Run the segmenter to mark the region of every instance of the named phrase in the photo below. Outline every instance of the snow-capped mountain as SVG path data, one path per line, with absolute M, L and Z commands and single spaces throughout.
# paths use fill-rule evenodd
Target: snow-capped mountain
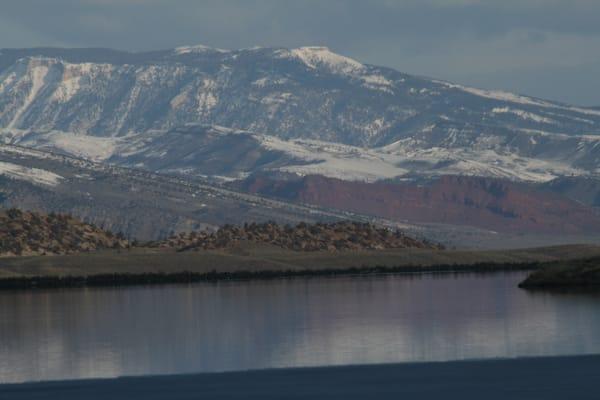
M 459 174 L 500 177 L 518 180 L 547 181 L 560 176 L 593 175 L 600 173 L 600 109 L 582 108 L 509 93 L 481 90 L 405 74 L 386 68 L 363 64 L 322 47 L 285 48 L 257 48 L 232 51 L 194 46 L 146 53 L 131 53 L 100 49 L 33 49 L 0 51 L 0 138 L 6 143 L 49 149 L 98 161 L 106 161 L 158 171 L 217 176 L 236 179 L 257 171 L 280 171 L 368 181 L 389 178 Z

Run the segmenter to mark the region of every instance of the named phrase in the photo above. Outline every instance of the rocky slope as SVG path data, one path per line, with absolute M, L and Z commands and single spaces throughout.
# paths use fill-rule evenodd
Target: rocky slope
M 17 209 L 0 210 L 0 256 L 29 255 L 52 255 L 91 251 L 100 249 L 113 248 L 124 248 L 130 245 L 122 236 L 113 234 L 109 231 L 103 230 L 67 215 L 55 214 L 44 214 L 32 212 L 24 212 Z
M 347 222 L 337 222 L 335 223 L 321 223 L 311 224 L 301 223 L 295 226 L 287 225 L 283 226 L 275 223 L 247 224 L 241 226 L 225 225 L 215 232 L 200 232 L 182 233 L 154 245 L 165 248 L 174 248 L 180 251 L 184 251 L 204 249 L 221 249 L 233 247 L 245 243 L 266 244 L 297 251 L 330 251 L 353 250 L 376 250 L 396 248 L 414 248 L 443 249 L 441 246 L 412 238 L 398 230 L 390 230 L 367 223 Z

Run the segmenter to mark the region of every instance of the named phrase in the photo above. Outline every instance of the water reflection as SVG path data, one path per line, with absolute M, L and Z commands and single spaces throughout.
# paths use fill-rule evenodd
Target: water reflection
M 5 292 L 0 293 L 0 382 L 130 375 L 235 370 L 276 367 L 416 361 L 565 354 L 600 353 L 600 297 L 591 295 L 531 293 L 516 288 L 516 284 L 525 276 L 521 273 L 487 275 L 384 276 L 361 278 L 305 279 L 132 288 Z

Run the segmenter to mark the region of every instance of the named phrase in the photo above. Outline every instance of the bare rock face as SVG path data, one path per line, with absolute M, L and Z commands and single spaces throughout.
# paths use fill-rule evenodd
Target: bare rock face
M 207 249 L 222 249 L 245 243 L 259 243 L 272 245 L 287 249 L 298 251 L 319 251 L 372 250 L 396 248 L 420 248 L 441 249 L 441 246 L 412 238 L 397 230 L 393 231 L 367 223 L 351 222 L 321 223 L 311 224 L 301 223 L 295 226 L 286 225 L 284 226 L 271 222 L 259 224 L 254 223 L 241 226 L 226 225 L 214 233 L 201 232 L 181 233 L 155 245 L 166 248 L 174 248 L 180 251 Z
M 43 255 L 52 255 L 91 251 L 100 249 L 129 247 L 129 243 L 120 235 L 116 235 L 76 219 L 68 215 L 52 213 L 48 215 L 34 212 L 27 212 L 16 209 L 0 210 L 0 256 Z
M 585 234 L 600 232 L 600 216 L 590 207 L 544 188 L 506 180 L 463 176 L 446 176 L 422 183 L 408 182 L 351 182 L 314 175 L 290 180 L 273 178 L 265 175 L 255 175 L 237 184 L 240 189 L 253 193 L 299 203 L 339 209 L 400 221 L 408 221 L 412 223 L 440 223 L 473 226 L 498 232 L 528 232 L 544 234 Z

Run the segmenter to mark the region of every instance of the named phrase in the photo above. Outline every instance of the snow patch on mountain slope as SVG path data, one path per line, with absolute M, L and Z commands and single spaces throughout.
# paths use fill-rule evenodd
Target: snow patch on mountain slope
M 487 90 L 469 87 L 437 80 L 433 80 L 431 81 L 442 85 L 450 89 L 458 89 L 462 91 L 482 97 L 494 100 L 507 102 L 524 105 L 535 106 L 558 109 L 590 115 L 600 116 L 600 110 L 563 105 L 513 93 L 497 90 Z
M 63 69 L 62 79 L 58 83 L 55 90 L 52 94 L 51 99 L 62 103 L 67 103 L 77 94 L 81 91 L 90 88 L 99 76 L 103 76 L 110 75 L 114 68 L 112 65 L 103 63 L 72 63 L 61 61 Z
M 433 176 L 450 175 L 484 176 L 489 177 L 504 178 L 519 181 L 545 182 L 553 179 L 560 175 L 577 174 L 584 173 L 575 169 L 566 164 L 558 162 L 553 162 L 501 153 L 491 150 L 473 150 L 463 149 L 456 151 L 450 151 L 444 148 L 433 148 L 425 150 L 421 150 L 406 154 L 406 160 L 417 161 L 430 164 L 429 174 Z
M 30 89 L 23 103 L 16 112 L 13 118 L 7 126 L 7 128 L 14 128 L 19 123 L 21 118 L 27 111 L 36 98 L 37 94 L 44 87 L 44 81 L 49 69 L 47 65 L 39 59 L 34 59 L 29 60 L 29 71 L 27 78 L 30 82 Z
M 372 182 L 380 179 L 391 178 L 406 174 L 407 170 L 396 166 L 382 155 L 366 149 L 334 143 L 311 140 L 300 140 L 286 141 L 270 136 L 256 136 L 264 147 L 268 149 L 280 151 L 290 155 L 297 159 L 304 160 L 308 164 L 292 165 L 286 166 L 278 169 L 286 172 L 290 172 L 302 175 L 316 174 L 340 179 Z
M 0 175 L 6 176 L 12 179 L 22 180 L 37 184 L 51 186 L 55 186 L 59 184 L 63 177 L 49 171 L 41 169 L 23 166 L 11 163 L 0 161 Z
M 201 114 L 207 114 L 217 105 L 218 101 L 217 96 L 215 92 L 216 86 L 216 81 L 208 79 L 204 79 L 202 88 L 198 92 L 196 97 L 197 103 L 197 111 Z
M 512 93 L 503 91 L 493 90 L 486 90 L 466 87 L 458 85 L 453 85 L 456 87 L 466 92 L 482 97 L 519 104 L 540 106 L 547 107 L 552 107 L 555 106 L 551 103 Z
M 171 108 L 176 110 L 178 109 L 187 102 L 189 98 L 189 94 L 191 87 L 188 87 L 181 92 L 179 93 L 171 99 L 170 104 Z
M 302 175 L 317 174 L 352 181 L 367 181 L 414 176 L 467 175 L 506 178 L 518 181 L 530 181 L 545 182 L 558 176 L 583 175 L 589 173 L 572 166 L 570 161 L 558 159 L 548 160 L 521 156 L 509 151 L 492 135 L 480 135 L 472 145 L 448 148 L 438 147 L 424 148 L 417 138 L 404 139 L 383 147 L 369 149 L 336 143 L 305 139 L 285 140 L 272 136 L 217 126 L 199 126 L 198 129 L 209 129 L 207 133 L 215 135 L 246 135 L 254 137 L 264 150 L 281 152 L 290 157 L 285 164 L 273 169 Z M 55 131 L 39 134 L 13 133 L 18 139 L 11 142 L 39 149 L 57 152 L 98 162 L 108 160 L 115 155 L 127 165 L 127 158 L 135 159 L 141 154 L 159 159 L 166 156 L 163 147 L 154 148 L 167 131 L 157 130 L 118 137 L 95 137 Z M 549 137 L 553 140 L 564 140 L 575 151 L 585 154 L 600 145 L 600 136 L 588 135 L 576 138 L 568 135 L 549 134 L 545 132 L 530 131 L 522 133 L 528 135 L 530 143 L 535 146 L 541 137 Z M 202 175 L 205 171 L 186 165 L 185 174 Z M 256 170 L 240 171 L 228 178 L 237 179 Z M 175 163 L 168 172 L 181 172 Z M 188 124 L 185 129 L 193 128 L 195 124 Z M 457 134 L 449 134 L 449 141 Z
M 586 124 L 592 126 L 596 124 L 596 122 L 592 120 L 571 115 L 567 115 L 563 113 L 551 112 L 547 111 L 546 114 L 554 117 L 568 119 Z
M 57 101 L 61 103 L 65 103 L 72 99 L 76 95 L 80 89 L 80 76 L 76 76 L 74 77 L 67 77 L 62 80 L 57 87 L 51 97 L 51 99 Z
M 270 80 L 268 79 L 270 78 L 263 77 L 265 78 L 261 78 L 254 81 L 252 83 L 253 86 L 262 87 L 260 88 L 267 86 Z
M 196 54 L 216 52 L 221 53 L 229 53 L 230 51 L 225 49 L 215 48 L 203 45 L 194 45 L 190 46 L 181 46 L 174 49 L 175 54 L 179 55 L 190 54 Z
M 274 118 L 275 115 L 281 106 L 288 104 L 290 100 L 294 98 L 293 94 L 285 92 L 286 93 L 272 93 L 260 99 L 260 103 L 266 106 L 269 114 L 270 118 Z
M 600 116 L 600 110 L 596 110 L 587 108 L 575 107 L 565 107 L 565 109 L 572 111 L 574 111 L 579 113 L 597 116 Z
M 557 122 L 547 117 L 544 117 L 537 114 L 522 110 L 509 108 L 510 107 L 497 107 L 492 109 L 492 113 L 497 114 L 512 114 L 517 116 L 525 120 L 529 120 L 541 123 L 552 124 Z
M 4 91 L 13 86 L 14 84 L 17 80 L 17 73 L 13 71 L 11 71 L 4 74 L 0 75 L 0 94 L 4 94 Z M 0 112 L 0 116 L 4 113 Z
M 374 75 L 364 75 L 359 78 L 364 82 L 362 86 L 369 89 L 383 91 L 392 94 L 394 94 L 393 88 L 394 86 L 393 82 L 382 75 L 372 74 Z
M 373 120 L 368 124 L 363 126 L 361 130 L 369 137 L 374 136 L 378 134 L 384 130 L 390 128 L 391 124 L 385 120 L 382 116 Z
M 283 85 L 289 82 L 289 79 L 285 78 L 275 78 L 263 77 L 252 82 L 252 85 L 256 87 L 262 88 L 270 86 L 279 85 Z
M 393 86 L 393 82 L 382 75 L 368 75 L 362 77 L 362 80 L 367 84 L 379 86 Z
M 352 181 L 373 181 L 415 175 L 439 176 L 444 175 L 462 175 L 494 177 L 528 181 L 545 182 L 562 175 L 581 175 L 586 173 L 560 161 L 548 161 L 518 156 L 489 149 L 448 149 L 439 147 L 427 149 L 413 148 L 405 142 L 381 148 L 369 149 L 312 140 L 300 140 L 286 141 L 268 136 L 257 136 L 265 147 L 287 153 L 297 159 L 304 160 L 306 164 L 284 166 L 280 170 L 301 175 L 316 174 Z
M 317 174 L 345 180 L 373 182 L 382 179 L 401 178 L 416 176 L 466 175 L 505 178 L 517 181 L 529 181 L 544 182 L 564 175 L 586 175 L 587 172 L 571 166 L 569 162 L 558 160 L 543 160 L 519 156 L 512 153 L 491 149 L 498 144 L 484 138 L 469 148 L 422 148 L 412 139 L 404 140 L 384 147 L 371 149 L 314 140 L 283 140 L 275 137 L 226 128 L 212 127 L 210 131 L 214 134 L 230 135 L 234 134 L 254 136 L 265 150 L 275 150 L 290 156 L 289 161 L 273 170 L 295 173 L 300 175 Z M 140 154 L 161 158 L 160 150 L 153 152 L 154 144 L 165 131 L 153 131 L 121 138 L 97 138 L 53 131 L 43 140 L 26 139 L 19 143 L 41 149 L 62 153 L 96 161 L 105 161 L 116 155 L 126 162 L 128 157 L 134 158 Z M 590 146 L 600 145 L 600 137 L 591 135 L 581 139 L 579 152 L 589 151 Z M 174 172 L 202 176 L 204 171 L 190 166 L 181 171 L 174 165 L 161 172 Z M 239 179 L 256 170 L 250 170 L 233 173 L 228 179 Z M 534 143 L 539 135 L 531 132 Z M 567 135 L 564 139 L 574 140 Z M 144 168 L 143 163 L 136 167 Z
M 369 69 L 363 64 L 353 59 L 335 53 L 326 47 L 301 47 L 296 49 L 286 50 L 280 50 L 277 54 L 281 57 L 288 57 L 295 58 L 299 60 L 310 69 L 316 69 L 323 68 L 335 74 L 344 75 L 362 81 L 362 86 L 368 89 L 382 91 L 393 94 L 394 82 L 380 74 L 369 74 Z M 259 84 L 264 84 L 267 82 L 260 82 Z
M 26 130 L 17 129 L 13 128 L 13 129 L 0 128 L 0 143 L 9 144 L 16 144 L 20 142 L 24 138 L 30 134 L 30 132 Z
M 450 89 L 457 89 L 481 97 L 502 101 L 526 105 L 530 105 L 546 107 L 556 107 L 557 105 L 549 102 L 509 92 L 497 90 L 487 90 L 475 88 L 438 80 L 432 80 L 432 82 L 442 85 Z
M 291 55 L 299 59 L 307 66 L 312 69 L 316 69 L 319 67 L 324 67 L 335 73 L 346 74 L 348 75 L 363 71 L 365 69 L 364 65 L 357 61 L 352 59 L 335 53 L 326 47 L 301 47 L 299 48 L 289 50 Z
M 126 139 L 122 138 L 107 137 L 98 137 L 58 131 L 53 131 L 42 135 L 22 141 L 18 144 L 43 150 L 52 150 L 57 149 L 69 155 L 97 162 L 103 161 L 111 157 L 115 152 L 119 143 Z

